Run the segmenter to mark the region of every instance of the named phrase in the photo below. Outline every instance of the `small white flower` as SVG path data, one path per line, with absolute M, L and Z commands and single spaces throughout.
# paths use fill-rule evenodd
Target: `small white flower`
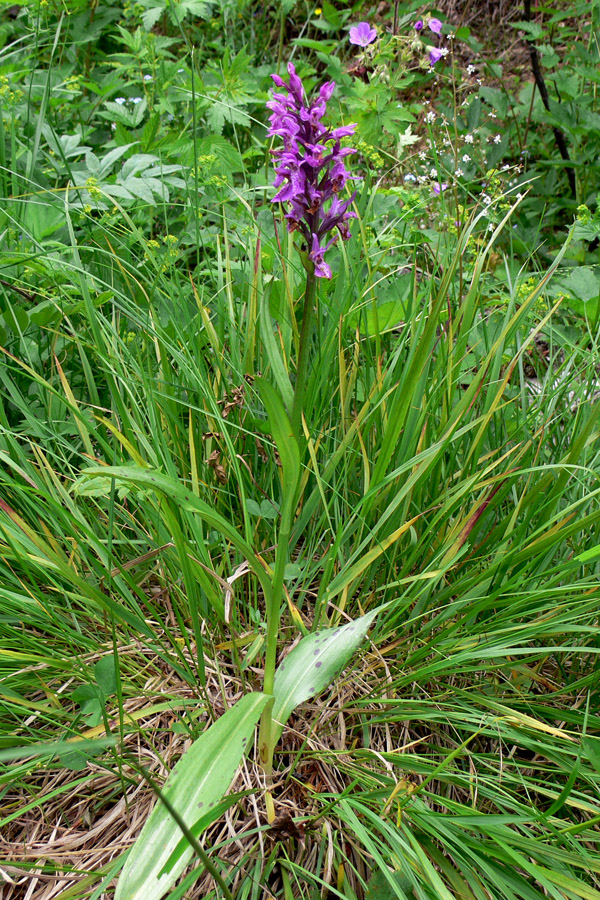
M 440 53 L 442 57 L 444 57 L 448 56 L 449 52 L 449 49 L 447 48 L 440 48 Z
M 467 155 L 466 152 L 462 157 L 462 162 L 465 163 L 469 163 L 471 160 L 471 158 L 468 153 Z
M 150 74 L 145 74 L 144 77 L 144 81 L 148 82 L 153 80 L 153 76 Z
M 485 193 L 481 193 L 481 198 L 484 204 L 487 205 L 491 204 L 492 201 L 490 196 Z
M 498 118 L 497 117 L 496 113 L 492 111 L 491 110 L 488 114 L 488 117 L 494 119 Z
M 493 232 L 495 228 L 494 224 L 490 222 L 487 228 L 488 232 Z
M 417 180 L 416 176 L 411 173 L 409 173 L 404 176 L 404 181 L 407 182 L 416 182 Z
M 132 97 L 130 99 L 133 104 L 137 104 L 141 102 L 143 98 L 139 97 Z
M 464 138 L 465 143 L 470 144 L 472 145 L 474 142 L 474 138 L 472 134 L 466 134 Z
M 523 196 L 524 195 L 520 192 L 516 194 L 516 198 L 518 202 L 519 201 L 522 200 Z
M 501 141 L 501 136 L 500 134 L 496 134 L 493 139 L 493 141 L 495 144 L 499 144 Z
M 431 178 L 437 178 L 438 175 L 437 170 L 436 168 L 431 168 L 430 173 L 429 173 Z
M 111 126 L 111 130 L 116 130 L 116 123 L 112 122 L 110 128 Z
M 476 68 L 473 64 L 469 64 L 466 70 L 468 75 L 472 75 L 476 72 Z
M 431 110 L 426 114 L 425 118 L 425 122 L 429 124 L 434 123 L 436 118 L 436 113 L 432 110 Z
M 179 68 L 177 71 L 178 74 L 180 74 L 184 72 L 185 71 L 184 68 Z
M 418 179 L 419 184 L 423 184 L 427 183 L 427 176 L 419 176 Z
M 464 173 L 460 167 L 458 167 L 455 171 L 455 176 L 458 178 L 462 177 Z
M 427 154 L 426 151 L 420 151 L 418 155 L 421 160 L 425 160 L 427 158 Z
M 481 86 L 483 84 L 482 79 L 478 78 L 477 77 L 476 82 L 477 84 Z
M 126 101 L 126 98 L 122 97 L 118 97 L 116 98 L 115 99 L 115 103 L 117 103 L 119 105 L 124 105 Z
M 505 171 L 509 170 L 511 167 L 509 163 L 503 165 L 502 170 Z

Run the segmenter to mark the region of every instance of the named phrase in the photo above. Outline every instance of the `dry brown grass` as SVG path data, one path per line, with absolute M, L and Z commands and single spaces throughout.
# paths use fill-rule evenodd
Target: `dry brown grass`
M 106 872 L 135 841 L 155 801 L 152 792 L 133 767 L 125 764 L 119 769 L 113 756 L 105 755 L 103 763 L 89 760 L 84 773 L 42 764 L 2 798 L 2 815 L 24 809 L 0 834 L 0 875 L 5 881 L 1 900 L 83 900 L 99 883 L 98 872 Z M 351 680 L 341 680 L 326 700 L 316 700 L 302 708 L 302 715 L 294 716 L 284 734 L 279 754 L 279 779 L 274 788 L 279 827 L 268 826 L 263 798 L 265 786 L 262 770 L 254 764 L 254 752 L 243 762 L 231 790 L 253 791 L 204 834 L 207 847 L 218 847 L 218 855 L 228 870 L 238 866 L 233 892 L 248 874 L 245 861 L 268 857 L 276 840 L 284 841 L 289 858 L 311 871 L 316 870 L 321 840 L 328 844 L 319 876 L 326 881 L 334 877 L 332 839 L 335 817 L 317 821 L 322 804 L 320 793 L 341 793 L 349 781 L 338 766 L 348 750 L 346 736 L 357 722 L 353 703 L 371 692 L 373 654 L 362 654 L 362 673 L 354 671 Z M 161 663 L 159 674 L 154 670 L 137 697 L 124 701 L 126 731 L 122 756 L 133 758 L 160 784 L 192 741 L 187 735 L 173 732 L 173 725 L 180 721 L 181 703 L 198 697 L 192 688 Z M 223 659 L 219 668 L 208 663 L 206 694 L 210 699 L 214 716 L 219 716 L 242 695 L 242 682 Z M 211 883 L 202 875 L 185 897 L 190 900 L 204 896 Z M 364 873 L 364 862 L 348 842 L 347 852 L 357 870 Z M 152 713 L 152 707 L 165 698 L 172 701 L 172 710 Z M 372 738 L 385 749 L 391 737 L 383 731 Z M 274 895 L 281 887 L 276 867 L 271 880 Z M 117 710 L 112 710 L 111 725 L 118 734 Z M 114 881 L 100 897 L 106 900 L 113 894 Z M 289 820 L 297 822 L 301 836 Z M 249 681 L 259 674 L 248 672 Z

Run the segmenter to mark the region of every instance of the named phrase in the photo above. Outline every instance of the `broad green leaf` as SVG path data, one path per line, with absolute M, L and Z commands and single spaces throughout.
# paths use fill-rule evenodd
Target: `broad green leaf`
M 270 698 L 265 694 L 253 693 L 243 697 L 197 739 L 172 770 L 163 789 L 164 794 L 189 828 L 196 834 L 199 820 L 209 824 L 212 818 L 206 814 L 222 800 L 249 745 L 252 732 L 263 709 Z M 182 834 L 177 824 L 159 800 L 154 807 L 127 859 L 118 883 L 115 900 L 160 900 L 176 881 L 192 857 L 193 849 L 190 845 L 182 851 L 181 844 Z
M 588 266 L 580 266 L 575 268 L 567 275 L 557 277 L 550 292 L 556 296 L 559 292 L 564 292 L 565 296 L 564 303 L 577 313 L 595 318 L 598 314 L 600 291 L 600 281 L 596 276 L 594 270 Z
M 194 837 L 199 837 L 206 828 L 214 822 L 221 818 L 226 812 L 242 798 L 254 792 L 250 790 L 246 791 L 233 794 L 226 797 L 221 801 L 215 804 L 201 816 L 190 830 Z M 174 851 L 166 862 L 164 867 L 159 874 L 159 876 L 166 872 L 170 871 L 182 855 L 187 852 L 188 846 L 188 842 L 186 837 L 182 836 Z
M 272 716 L 275 724 L 275 740 L 278 740 L 291 713 L 298 705 L 316 695 L 330 684 L 350 659 L 363 641 L 370 625 L 379 610 L 375 610 L 360 618 L 338 628 L 322 630 L 304 637 L 282 662 L 276 672 L 273 692 L 275 697 Z

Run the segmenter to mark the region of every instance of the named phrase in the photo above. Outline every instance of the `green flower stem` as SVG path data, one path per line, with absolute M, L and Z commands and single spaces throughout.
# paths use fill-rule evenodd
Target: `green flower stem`
M 307 274 L 302 326 L 299 343 L 299 349 L 294 396 L 291 417 L 292 432 L 297 438 L 301 446 L 301 439 L 302 435 L 301 422 L 304 394 L 308 365 L 310 346 L 310 340 L 313 318 L 313 310 L 316 293 L 316 279 L 313 265 L 309 262 L 307 266 Z
M 277 654 L 285 569 L 288 559 L 289 541 L 296 503 L 289 502 L 282 505 L 282 520 L 278 538 L 277 549 L 270 596 L 267 603 L 267 627 L 264 682 L 263 690 L 265 694 L 273 694 Z M 261 716 L 259 732 L 259 750 L 260 762 L 267 778 L 267 808 L 268 818 L 271 822 L 275 816 L 273 804 L 269 789 L 272 773 L 272 767 L 275 742 L 273 738 L 274 732 L 272 716 L 273 703 L 268 703 Z
M 267 601 L 267 628 L 264 679 L 263 691 L 267 694 L 273 694 L 281 612 L 284 590 L 284 576 L 289 557 L 289 541 L 297 505 L 297 496 L 284 498 L 281 511 L 281 524 L 278 537 L 276 556 L 271 586 L 271 594 Z M 301 445 L 301 425 L 303 406 L 303 398 L 307 374 L 314 305 L 316 293 L 316 280 L 312 263 L 308 262 L 302 325 L 299 343 L 296 383 L 290 419 L 292 433 Z M 275 732 L 272 719 L 272 703 L 265 708 L 261 717 L 259 736 L 259 747 L 260 761 L 269 782 L 271 778 L 274 747 L 273 736 Z M 274 815 L 272 799 L 267 791 L 267 804 L 270 820 Z M 293 492 L 297 494 L 297 485 Z

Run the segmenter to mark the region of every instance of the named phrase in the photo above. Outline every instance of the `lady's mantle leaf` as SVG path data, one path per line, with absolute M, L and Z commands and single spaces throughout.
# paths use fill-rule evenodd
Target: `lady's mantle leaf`
M 273 717 L 275 732 L 275 741 L 279 738 L 291 713 L 299 704 L 316 695 L 331 683 L 352 656 L 364 639 L 371 623 L 379 610 L 376 610 L 344 626 L 320 631 L 303 638 L 281 663 L 275 675 Z

